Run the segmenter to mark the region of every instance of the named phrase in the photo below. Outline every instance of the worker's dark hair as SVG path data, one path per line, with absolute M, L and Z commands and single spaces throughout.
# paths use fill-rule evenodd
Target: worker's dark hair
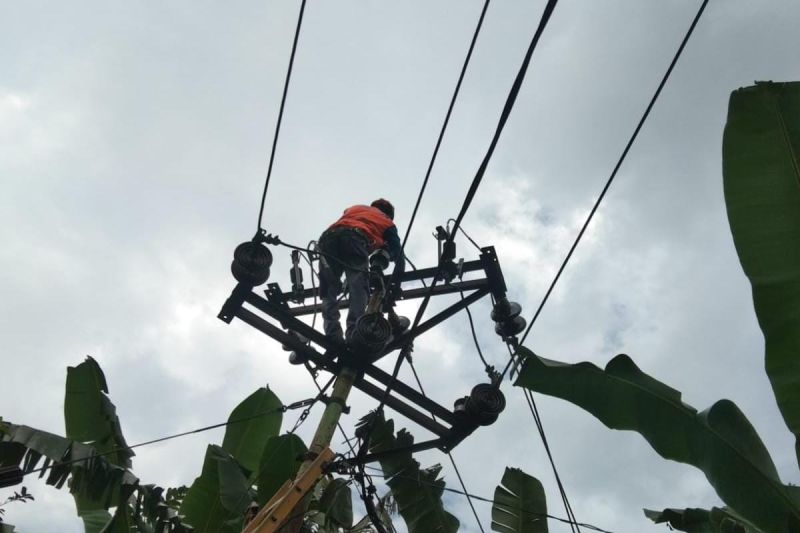
M 394 220 L 394 214 L 395 210 L 393 205 L 387 200 L 381 198 L 376 200 L 371 203 L 371 206 L 379 209 L 391 219 Z

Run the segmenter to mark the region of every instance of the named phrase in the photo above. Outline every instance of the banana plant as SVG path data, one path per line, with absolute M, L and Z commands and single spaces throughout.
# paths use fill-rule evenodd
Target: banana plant
M 67 487 L 74 496 L 77 512 L 87 533 L 141 532 L 145 533 L 222 532 L 241 532 L 245 515 L 252 506 L 260 506 L 270 499 L 282 484 L 296 475 L 307 447 L 297 435 L 290 433 L 280 434 L 283 406 L 279 398 L 269 388 L 259 388 L 234 408 L 229 417 L 222 444 L 208 444 L 200 474 L 189 487 L 168 488 L 142 484 L 130 470 L 134 454 L 126 443 L 115 407 L 109 397 L 105 375 L 97 362 L 89 356 L 83 363 L 68 368 L 64 408 L 66 437 L 0 420 L 0 470 L 3 474 L 1 487 L 19 483 L 41 464 L 40 477 L 47 476 L 46 481 L 57 488 Z M 397 473 L 413 475 L 415 481 L 422 483 L 417 500 L 425 504 L 419 509 L 411 508 L 408 499 L 416 485 L 397 475 L 393 490 L 379 499 L 377 508 L 384 530 L 395 533 L 391 516 L 399 510 L 398 500 L 404 502 L 401 514 L 421 532 L 429 515 L 419 510 L 434 509 L 457 528 L 458 521 L 443 510 L 441 498 L 444 482 L 436 478 L 440 467 L 422 470 L 409 454 L 389 463 Z M 347 480 L 325 475 L 315 487 L 303 531 L 317 533 L 376 533 L 375 526 L 367 516 L 354 523 L 351 489 Z M 392 433 L 393 421 L 384 420 L 373 441 L 373 449 L 397 445 L 413 438 L 404 430 L 396 439 Z M 4 532 L 13 530 L 13 526 L 3 523 Z
M 642 435 L 661 457 L 699 467 L 728 508 L 646 511 L 646 515 L 657 523 L 665 522 L 680 531 L 769 533 L 800 531 L 800 488 L 782 483 L 771 457 L 751 424 L 733 402 L 722 399 L 701 413 L 682 402 L 680 392 L 641 371 L 629 356 L 619 354 L 602 369 L 590 363 L 567 364 L 543 358 L 523 348 L 524 364 L 515 385 L 564 399 L 585 409 L 610 428 L 636 431 Z M 725 201 L 734 242 L 744 270 L 751 283 L 756 314 L 765 338 L 766 369 L 782 416 L 797 440 L 800 432 L 800 158 L 800 83 L 766 83 L 733 91 L 723 143 L 723 166 Z
M 283 408 L 277 396 L 267 388 L 257 389 L 231 412 L 221 445 L 211 444 L 207 447 L 201 473 L 190 486 L 166 489 L 142 483 L 131 471 L 133 452 L 126 444 L 115 408 L 109 397 L 105 375 L 95 360 L 89 357 L 82 364 L 68 368 L 65 401 L 66 437 L 0 420 L 0 487 L 21 484 L 24 477 L 41 465 L 40 477 L 46 476 L 46 482 L 57 488 L 67 487 L 74 497 L 77 511 L 87 533 L 111 533 L 136 531 L 144 533 L 223 532 L 240 532 L 245 514 L 251 505 L 264 504 L 284 481 L 295 475 L 299 466 L 298 456 L 306 451 L 305 444 L 294 434 L 279 435 Z M 337 490 L 319 492 L 312 506 L 314 520 L 309 517 L 307 530 L 322 533 L 331 533 L 352 525 L 352 506 L 349 488 L 339 479 L 326 478 L 324 485 Z M 13 526 L 3 523 L 3 531 L 12 531 Z

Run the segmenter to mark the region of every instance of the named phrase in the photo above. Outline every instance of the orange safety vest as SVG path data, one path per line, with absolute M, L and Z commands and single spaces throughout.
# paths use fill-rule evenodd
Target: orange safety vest
M 384 244 L 384 240 L 383 236 L 386 230 L 395 225 L 393 221 L 379 209 L 374 207 L 363 205 L 356 205 L 346 209 L 340 219 L 328 228 L 331 229 L 340 227 L 353 228 L 359 230 L 368 238 L 372 250 L 382 247 Z

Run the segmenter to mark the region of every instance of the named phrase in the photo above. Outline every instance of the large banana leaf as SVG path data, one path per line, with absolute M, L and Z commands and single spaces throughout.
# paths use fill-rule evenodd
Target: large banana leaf
M 782 484 L 769 454 L 751 424 L 732 401 L 723 400 L 701 413 L 682 402 L 680 393 L 641 371 L 627 355 L 618 355 L 607 364 L 605 371 L 590 363 L 566 364 L 541 358 L 523 348 L 519 351 L 526 356 L 524 365 L 515 384 L 535 391 L 565 399 L 587 410 L 610 428 L 638 431 L 662 457 L 692 465 L 702 470 L 722 500 L 739 514 L 760 528 L 770 532 L 800 531 L 800 489 Z
M 443 508 L 442 497 L 445 481 L 437 477 L 442 467 L 438 465 L 423 470 L 409 451 L 405 450 L 382 457 L 380 463 L 401 515 L 406 523 L 409 533 L 455 533 L 459 527 L 459 520 Z M 372 417 L 376 417 L 370 439 L 370 452 L 378 452 L 406 448 L 414 443 L 413 436 L 404 429 L 400 430 L 395 437 L 393 420 L 384 420 L 382 413 L 373 414 L 360 420 L 360 428 L 367 427 Z
M 766 342 L 766 368 L 779 408 L 788 427 L 795 434 L 797 455 L 800 462 L 800 82 L 778 83 L 769 82 L 737 90 L 731 94 L 728 118 L 723 141 L 723 167 L 725 199 L 733 238 L 743 268 L 751 283 L 756 314 Z
M 302 455 L 307 452 L 307 448 L 300 438 L 294 434 L 286 434 L 270 438 L 264 448 L 259 469 L 253 477 L 257 484 L 257 504 L 262 507 L 288 479 L 294 477 L 302 463 Z
M 230 414 L 222 446 L 229 453 L 238 461 L 240 465 L 252 473 L 257 471 L 267 441 L 279 433 L 282 420 L 281 402 L 271 390 L 262 387 L 258 389 L 239 404 Z
M 127 447 L 115 407 L 108 397 L 108 386 L 102 369 L 93 358 L 87 357 L 85 361 L 75 367 L 68 367 L 67 373 L 64 409 L 66 436 L 71 439 L 91 445 L 111 463 L 127 468 L 131 468 L 131 457 L 135 454 Z
M 538 480 L 519 469 L 507 467 L 500 484 L 496 487 L 492 509 L 492 530 L 503 533 L 548 533 L 546 498 L 543 487 Z
M 695 508 L 681 509 L 667 509 L 660 511 L 644 510 L 645 515 L 656 523 L 667 523 L 673 529 L 690 533 L 765 533 L 747 523 L 728 509 L 715 507 L 709 510 Z
M 69 485 L 70 492 L 98 500 L 110 500 L 113 493 L 121 487 L 128 493 L 138 484 L 138 479 L 126 469 L 108 462 L 104 457 L 98 456 L 96 450 L 91 446 L 50 433 L 29 427 L 3 422 L 0 426 L 0 439 L 5 444 L 0 447 L 0 465 L 7 466 L 13 463 L 20 464 L 22 472 L 28 473 L 40 466 L 48 468 L 40 473 L 42 477 L 46 476 L 46 483 L 60 489 L 71 473 L 73 477 Z
M 130 469 L 133 452 L 127 448 L 115 407 L 108 397 L 108 388 L 105 376 L 97 362 L 88 356 L 85 361 L 75 367 L 67 367 L 66 391 L 64 405 L 66 436 L 77 441 L 90 445 L 105 457 L 108 462 Z M 94 498 L 85 493 L 75 493 L 74 497 L 78 515 L 83 519 L 86 533 L 98 533 L 105 529 L 104 519 L 110 524 L 112 516 L 106 511 L 110 505 L 127 507 L 126 499 L 131 493 L 127 492 L 114 494 L 114 498 Z M 73 479 L 81 475 L 80 469 L 73 474 Z M 113 522 L 119 524 L 121 519 L 115 516 Z
M 237 532 L 241 530 L 244 513 L 251 503 L 253 495 L 245 473 L 235 459 L 221 447 L 216 445 L 209 445 L 206 453 L 201 475 L 193 482 L 181 504 L 180 513 L 185 516 L 184 522 L 194 527 L 195 533 Z
M 132 513 L 134 520 L 150 525 L 153 530 L 168 532 L 187 532 L 175 510 L 174 496 L 170 498 L 170 492 L 174 495 L 177 489 L 170 489 L 166 500 L 162 497 L 163 489 L 153 485 L 140 485 L 138 478 L 128 470 L 109 462 L 91 446 L 26 426 L 20 426 L 0 421 L 0 467 L 20 466 L 20 472 L 28 473 L 39 467 L 50 467 L 41 473 L 41 477 L 46 476 L 46 483 L 61 489 L 71 474 L 69 489 L 72 493 L 80 495 L 90 501 L 111 503 L 117 494 L 131 495 L 129 499 L 136 501 Z M 86 509 L 82 517 L 87 532 L 103 531 L 113 517 L 102 505 L 95 509 Z
M 353 526 L 352 495 L 349 486 L 349 482 L 343 478 L 335 478 L 326 487 L 318 503 L 318 509 L 326 516 L 326 521 L 332 523 L 334 529 L 341 527 L 347 530 Z

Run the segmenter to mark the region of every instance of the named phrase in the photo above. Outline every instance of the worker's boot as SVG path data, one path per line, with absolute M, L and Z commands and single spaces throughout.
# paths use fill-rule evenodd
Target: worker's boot
M 411 322 L 409 318 L 404 316 L 399 316 L 392 313 L 389 318 L 390 324 L 392 328 L 392 333 L 396 336 L 406 331 L 410 326 Z

